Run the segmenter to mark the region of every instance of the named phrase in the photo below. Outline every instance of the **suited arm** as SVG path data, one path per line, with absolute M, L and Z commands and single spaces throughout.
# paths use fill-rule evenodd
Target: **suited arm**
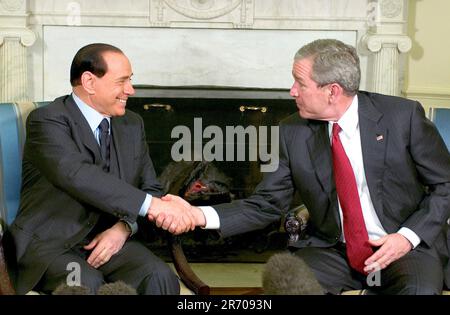
M 220 232 L 223 237 L 226 237 L 266 227 L 269 224 L 279 219 L 282 214 L 288 211 L 293 198 L 294 186 L 290 169 L 289 160 L 289 154 L 285 138 L 283 125 L 280 125 L 279 166 L 274 172 L 270 172 L 264 173 L 264 177 L 260 184 L 257 186 L 253 195 L 246 199 L 233 201 L 232 203 L 218 205 L 213 207 L 218 211 L 220 221 Z
M 141 117 L 138 117 L 140 122 L 141 128 L 140 127 L 141 133 L 140 144 L 139 148 L 141 149 L 140 153 L 139 162 L 139 185 L 140 189 L 144 191 L 153 197 L 161 197 L 163 190 L 162 186 L 158 180 L 153 164 L 149 154 L 148 146 L 146 140 L 146 136 L 145 132 L 144 123 Z M 147 219 L 142 218 L 134 222 L 133 221 L 132 231 L 132 235 L 138 232 L 139 227 L 144 229 L 144 230 L 148 229 L 148 224 L 150 224 Z
M 24 153 L 25 159 L 31 161 L 34 165 L 49 182 L 75 198 L 120 218 L 128 219 L 133 222 L 135 221 L 139 210 L 145 198 L 145 193 L 122 180 L 108 174 L 103 171 L 100 165 L 92 164 L 92 158 L 82 153 L 72 134 L 76 126 L 69 126 L 72 122 L 64 121 L 68 118 L 43 115 L 43 111 L 33 111 L 27 121 L 27 140 Z
M 161 197 L 163 189 L 160 183 L 157 178 L 153 164 L 149 154 L 148 146 L 146 140 L 146 136 L 145 132 L 144 123 L 141 117 L 139 117 L 140 122 L 141 126 L 140 148 L 142 149 L 140 153 L 140 170 L 139 172 L 140 176 L 140 180 L 139 187 L 144 191 L 153 196 Z
M 410 151 L 415 163 L 418 174 L 424 185 L 428 188 L 428 192 L 420 204 L 416 212 L 411 215 L 403 225 L 409 228 L 413 231 L 430 247 L 434 240 L 441 231 L 450 215 L 450 155 L 443 141 L 436 128 L 425 116 L 424 111 L 420 104 L 416 102 L 416 106 L 412 114 L 411 119 Z

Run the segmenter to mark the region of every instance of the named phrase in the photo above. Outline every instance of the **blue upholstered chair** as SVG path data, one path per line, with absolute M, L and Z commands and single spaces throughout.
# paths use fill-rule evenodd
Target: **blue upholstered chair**
M 22 152 L 25 139 L 25 123 L 29 113 L 35 108 L 49 104 L 46 102 L 21 102 L 19 103 L 0 103 L 0 241 L 3 234 L 3 230 L 13 221 L 17 213 L 19 205 L 21 182 L 21 170 Z M 0 245 L 0 294 L 14 294 L 14 290 L 11 285 L 6 269 L 6 265 L 4 257 L 3 247 Z
M 431 107 L 430 110 L 429 117 L 431 121 L 435 124 L 447 146 L 447 147 L 450 152 L 450 108 L 445 108 Z M 446 272 L 450 273 L 450 261 L 449 261 Z M 450 283 L 449 285 L 449 290 L 443 293 L 450 296 Z M 447 221 L 450 230 L 450 218 Z M 447 277 L 450 277 L 450 275 L 447 273 Z M 449 248 L 450 251 L 450 244 L 448 244 Z
M 431 107 L 429 116 L 430 118 L 434 123 L 438 129 L 446 144 L 448 149 L 450 150 L 450 108 L 432 108 Z
M 48 104 L 48 102 L 40 102 L 36 103 L 30 102 L 23 102 L 19 103 L 0 103 L 0 181 L 1 185 L 0 194 L 0 204 L 2 224 L 10 224 L 14 219 L 18 209 L 21 183 L 21 168 L 22 152 L 25 140 L 25 123 L 29 113 L 34 109 Z

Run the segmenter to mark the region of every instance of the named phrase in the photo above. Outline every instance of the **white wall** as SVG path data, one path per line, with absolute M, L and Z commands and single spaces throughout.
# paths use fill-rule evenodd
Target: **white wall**
M 450 1 L 446 0 L 428 0 L 424 1 L 410 0 L 409 10 L 408 31 L 408 35 L 412 38 L 413 44 L 411 51 L 408 57 L 408 62 L 404 92 L 407 97 L 420 101 L 427 111 L 431 107 L 450 107 L 450 42 L 447 37 L 450 31 L 450 23 L 448 20 L 448 14 L 450 11 Z

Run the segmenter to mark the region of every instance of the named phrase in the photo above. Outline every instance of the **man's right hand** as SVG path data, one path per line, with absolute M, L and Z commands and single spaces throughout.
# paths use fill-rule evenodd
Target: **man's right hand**
M 149 208 L 147 214 L 149 220 L 154 221 L 157 226 L 169 231 L 169 232 L 177 235 L 195 229 L 196 222 L 191 205 L 180 197 L 172 195 L 168 195 L 162 198 L 153 197 Z
M 200 208 L 190 205 L 190 210 L 194 220 L 194 227 L 199 226 L 204 227 L 206 224 L 206 219 L 204 215 L 202 210 Z M 170 194 L 168 194 L 160 198 L 164 201 L 171 201 L 184 203 L 189 205 L 189 203 L 180 197 Z

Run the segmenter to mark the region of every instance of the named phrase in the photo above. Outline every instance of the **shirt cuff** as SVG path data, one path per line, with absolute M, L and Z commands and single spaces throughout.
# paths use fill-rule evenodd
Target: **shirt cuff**
M 145 199 L 143 203 L 139 212 L 139 216 L 145 217 L 146 216 L 151 203 L 152 197 L 151 195 L 147 194 Z
M 206 223 L 205 227 L 202 228 L 204 229 L 219 229 L 220 227 L 220 220 L 218 215 L 215 209 L 209 206 L 202 206 L 198 207 L 203 213 L 205 217 Z
M 421 241 L 421 240 L 417 235 L 417 234 L 410 229 L 405 227 L 402 227 L 397 233 L 401 234 L 402 235 L 409 240 L 413 247 L 413 249 L 417 247 Z
M 121 220 L 126 224 L 127 224 L 131 232 L 130 233 L 129 237 L 133 236 L 138 230 L 138 226 L 137 222 L 132 223 L 128 221 L 124 220 Z

